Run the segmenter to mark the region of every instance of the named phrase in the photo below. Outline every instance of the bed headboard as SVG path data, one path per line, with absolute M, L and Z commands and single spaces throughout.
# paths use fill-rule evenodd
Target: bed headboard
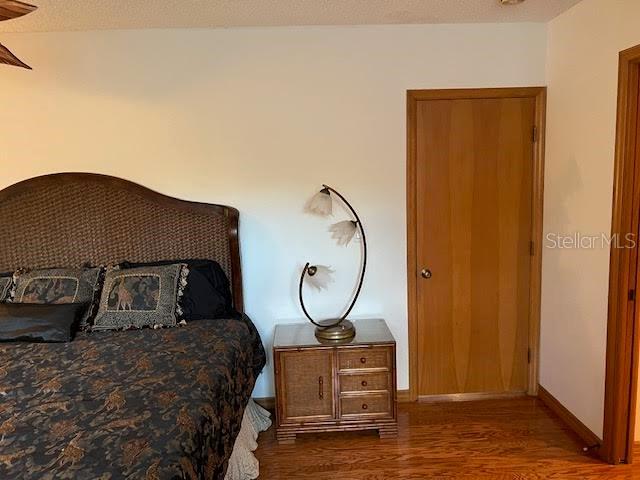
M 237 310 L 243 311 L 242 281 L 238 235 L 238 210 L 227 206 L 190 202 L 166 196 L 124 179 L 97 174 L 81 173 L 61 173 L 32 178 L 0 190 L 0 217 L 3 225 L 0 229 L 0 272 L 12 271 L 19 268 L 79 267 L 87 263 L 94 265 L 116 264 L 122 261 L 143 262 L 183 258 L 205 258 L 217 260 L 230 278 L 234 304 Z

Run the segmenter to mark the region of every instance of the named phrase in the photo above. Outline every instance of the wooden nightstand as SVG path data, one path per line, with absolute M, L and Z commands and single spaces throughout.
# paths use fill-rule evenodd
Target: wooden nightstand
M 397 405 L 395 360 L 396 356 L 396 343 L 384 320 L 356 320 L 356 337 L 347 343 L 328 345 L 319 342 L 314 335 L 314 326 L 310 324 L 280 325 L 276 326 L 273 350 L 275 370 L 277 438 L 280 443 L 293 443 L 297 433 L 316 432 L 328 432 L 373 429 L 378 430 L 380 438 L 397 437 Z

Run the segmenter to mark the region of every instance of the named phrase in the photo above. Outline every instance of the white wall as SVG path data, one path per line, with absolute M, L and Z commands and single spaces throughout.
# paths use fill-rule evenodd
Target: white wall
M 618 52 L 640 43 L 640 3 L 636 0 L 585 0 L 549 23 L 547 72 L 548 96 L 544 227 L 545 233 L 556 233 L 593 235 L 610 233 L 616 111 Z M 540 383 L 595 433 L 601 437 L 603 425 L 609 248 L 605 247 L 592 249 L 545 249 L 543 257 Z
M 314 297 L 314 312 L 335 314 L 345 302 L 355 280 L 358 255 L 357 244 L 340 251 L 329 238 L 326 221 L 303 215 L 302 205 L 323 181 L 343 191 L 360 211 L 370 239 L 370 269 L 355 316 L 381 316 L 386 318 L 398 342 L 399 389 L 408 388 L 407 345 L 405 182 L 405 91 L 414 88 L 525 86 L 545 84 L 546 26 L 541 24 L 460 25 L 193 30 L 166 30 L 2 35 L 2 41 L 35 68 L 32 72 L 6 67 L 0 70 L 0 188 L 31 176 L 60 171 L 94 171 L 128 178 L 164 193 L 193 200 L 233 205 L 241 210 L 241 238 L 247 309 L 270 346 L 275 323 L 299 321 L 302 315 L 296 302 L 296 280 L 305 258 L 335 266 L 342 281 L 336 283 L 328 295 Z M 271 367 L 258 383 L 255 396 L 272 395 Z

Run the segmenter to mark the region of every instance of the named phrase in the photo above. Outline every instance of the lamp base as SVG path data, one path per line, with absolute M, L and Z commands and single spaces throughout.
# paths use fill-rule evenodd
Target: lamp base
M 332 342 L 350 340 L 355 336 L 356 331 L 355 327 L 351 321 L 344 319 L 339 325 L 331 327 L 317 327 L 315 331 L 315 336 L 321 341 L 330 341 Z M 319 322 L 330 325 L 336 321 L 331 321 Z

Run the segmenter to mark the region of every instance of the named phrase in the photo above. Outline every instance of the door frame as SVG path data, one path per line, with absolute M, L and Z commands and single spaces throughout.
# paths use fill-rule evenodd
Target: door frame
M 407 188 L 407 261 L 409 372 L 409 401 L 418 400 L 418 311 L 417 306 L 418 272 L 416 268 L 417 258 L 417 178 L 416 174 L 417 152 L 417 102 L 424 100 L 510 98 L 535 98 L 533 171 L 532 176 L 532 249 L 530 275 L 529 338 L 529 369 L 527 394 L 537 396 L 538 382 L 540 311 L 543 207 L 544 164 L 546 101 L 546 87 L 533 87 L 452 89 L 407 90 L 407 163 L 406 168 Z
M 632 289 L 637 293 L 640 286 L 638 267 L 638 249 L 636 244 L 636 248 L 610 248 L 610 257 L 605 386 L 603 440 L 599 455 L 610 464 L 628 463 L 632 461 L 637 392 L 639 319 L 637 301 L 629 294 Z M 639 107 L 638 89 L 640 85 L 640 45 L 623 51 L 619 55 L 617 117 L 611 235 L 638 234 L 638 218 L 640 211 L 640 164 L 637 154 L 637 139 Z

